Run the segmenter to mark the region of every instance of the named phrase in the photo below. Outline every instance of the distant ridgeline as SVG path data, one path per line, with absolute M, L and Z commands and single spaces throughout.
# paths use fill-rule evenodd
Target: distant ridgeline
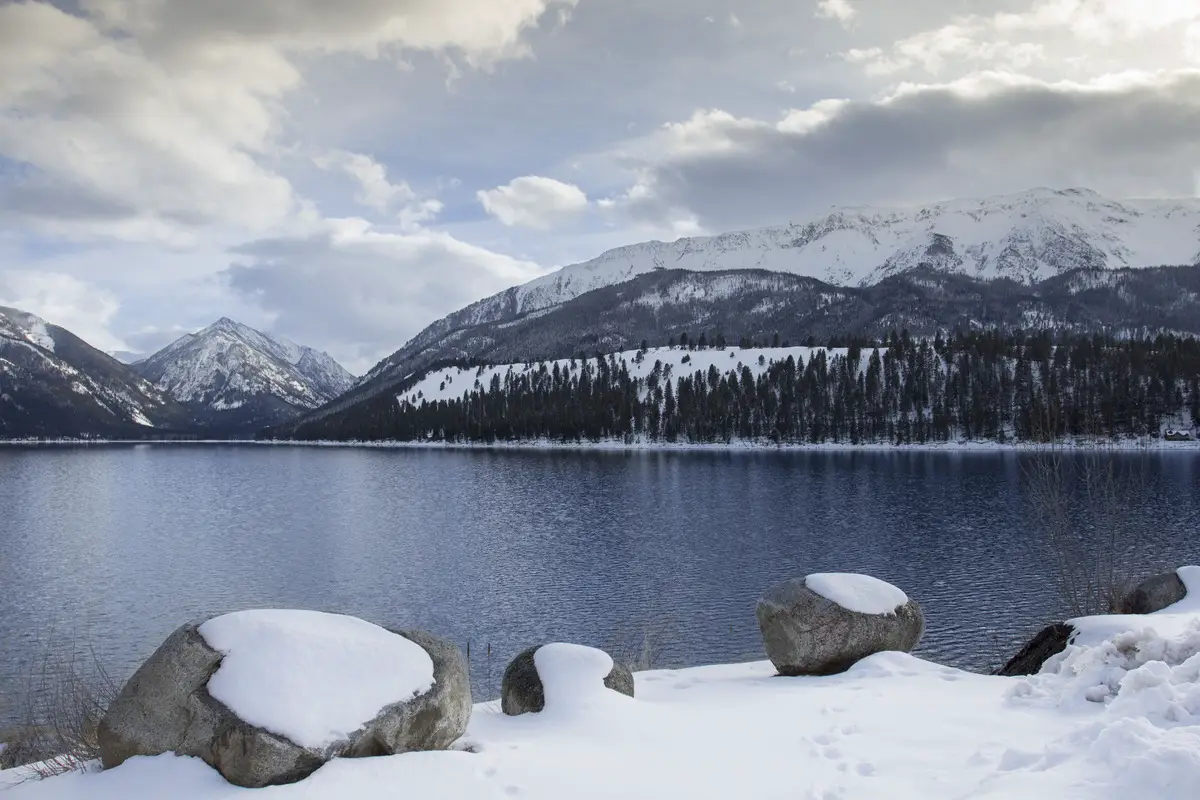
M 1159 437 L 1166 428 L 1190 428 L 1200 424 L 1200 340 L 1166 334 L 1144 339 L 990 332 L 978 332 L 931 340 L 892 334 L 878 346 L 855 343 L 842 348 L 708 346 L 706 339 L 669 348 L 644 349 L 589 358 L 500 365 L 442 364 L 406 381 L 394 392 L 358 407 L 352 415 L 315 421 L 266 435 L 311 440 L 380 440 L 490 443 L 515 440 L 719 443 L 738 441 L 772 443 L 925 443 L 963 440 L 1044 441 L 1075 437 Z

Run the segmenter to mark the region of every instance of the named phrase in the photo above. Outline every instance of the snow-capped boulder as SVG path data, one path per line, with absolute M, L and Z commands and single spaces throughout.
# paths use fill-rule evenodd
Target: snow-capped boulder
M 834 674 L 845 670 L 866 656 L 883 651 L 911 651 L 923 636 L 924 622 L 920 606 L 897 587 L 870 576 L 850 573 L 823 573 L 790 580 L 771 589 L 758 602 L 757 615 L 767 654 L 780 674 L 789 676 Z
M 1187 593 L 1187 588 L 1176 570 L 1154 576 L 1143 581 L 1115 601 L 1114 612 L 1124 614 L 1148 614 L 1160 611 L 1183 600 Z
M 501 702 L 503 712 L 511 716 L 540 712 L 549 704 L 553 706 L 587 699 L 597 694 L 603 697 L 611 691 L 634 697 L 634 679 L 628 668 L 616 662 L 606 653 L 598 649 L 571 644 L 556 643 L 528 649 L 519 654 L 507 667 L 502 679 Z
M 446 748 L 464 733 L 471 709 L 468 667 L 457 647 L 420 631 L 392 631 L 353 617 L 299 610 L 252 610 L 186 624 L 174 632 L 129 680 L 108 710 L 97 731 L 104 768 L 116 767 L 131 757 L 171 752 L 203 759 L 233 784 L 252 788 L 300 781 L 334 757 L 361 757 Z

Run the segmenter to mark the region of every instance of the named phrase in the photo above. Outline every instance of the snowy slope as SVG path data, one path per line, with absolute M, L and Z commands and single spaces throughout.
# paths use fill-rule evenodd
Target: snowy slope
M 112 770 L 18 783 L 27 774 L 19 769 L 0 774 L 5 800 L 225 800 L 257 793 L 281 800 L 372 800 L 388 798 L 583 800 L 689 798 L 693 800 L 1028 800 L 1032 798 L 1194 800 L 1200 780 L 1200 613 L 1194 603 L 1141 617 L 1090 618 L 1117 627 L 1109 638 L 1075 643 L 1049 661 L 1039 675 L 1017 678 L 971 674 L 892 651 L 869 656 L 841 675 L 779 678 L 769 662 L 637 672 L 633 699 L 600 687 L 611 661 L 602 652 L 554 642 L 538 652 L 538 668 L 547 684 L 544 711 L 507 718 L 494 702 L 475 705 L 466 735 L 451 751 L 332 761 L 301 783 L 256 791 L 234 788 L 200 760 L 167 755 L 135 758 Z M 1200 593 L 1197 569 L 1180 569 L 1190 596 Z
M 134 366 L 137 371 L 180 402 L 211 412 L 228 412 L 256 405 L 270 405 L 277 411 L 311 409 L 339 395 L 353 384 L 355 378 L 326 354 L 260 332 L 225 317 L 204 330 L 185 336 Z
M 838 355 L 846 356 L 848 348 L 799 347 L 773 348 L 739 348 L 692 350 L 680 347 L 650 348 L 639 361 L 637 351 L 627 351 L 614 354 L 618 369 L 623 364 L 632 378 L 647 378 L 659 362 L 677 386 L 679 378 L 715 367 L 723 375 L 735 369 L 739 375 L 745 367 L 756 377 L 777 362 L 782 363 L 791 357 L 806 364 L 817 352 L 825 352 L 828 358 Z M 478 386 L 486 390 L 496 376 L 502 383 L 507 372 L 519 373 L 538 368 L 572 370 L 572 358 L 537 363 L 519 363 L 483 366 L 476 368 L 450 367 L 432 370 L 396 397 L 399 402 L 418 406 L 423 402 L 458 399 Z M 865 369 L 871 354 L 871 350 L 864 350 L 860 369 Z M 586 360 L 594 365 L 595 358 Z M 573 360 L 577 366 L 583 360 Z M 880 348 L 881 355 L 887 350 Z
M 0 437 L 46 436 L 111 435 L 132 430 L 186 425 L 185 410 L 125 365 L 86 344 L 73 334 L 24 311 L 0 307 Z

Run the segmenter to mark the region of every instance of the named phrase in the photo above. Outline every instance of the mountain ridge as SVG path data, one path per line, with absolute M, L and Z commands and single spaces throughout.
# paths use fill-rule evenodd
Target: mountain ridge
M 669 243 L 654 240 L 611 249 L 588 261 L 573 264 L 471 304 L 431 324 L 404 346 L 428 343 L 455 329 L 518 317 L 555 306 L 591 291 L 660 270 L 721 271 L 732 269 L 757 269 L 813 277 L 835 286 L 871 286 L 887 278 L 922 266 L 986 279 L 1007 278 L 1030 283 L 1075 269 L 1173 266 L 1200 263 L 1200 198 L 1111 200 L 1088 188 L 1056 190 L 1041 187 L 1024 192 L 983 198 L 950 200 L 910 208 L 836 207 L 807 221 L 701 237 L 684 237 Z M 360 381 L 364 385 L 385 374 L 395 377 L 392 356 L 378 362 Z
M 317 407 L 333 399 L 351 387 L 356 379 L 328 354 L 252 328 L 224 316 L 202 330 L 184 336 L 133 365 L 134 370 L 170 396 L 194 410 L 202 425 L 217 429 L 251 431 Z
M 377 362 L 345 396 L 314 412 L 317 416 L 338 411 L 388 388 L 412 371 L 412 354 L 437 349 L 446 338 L 467 339 L 466 331 L 534 318 L 590 292 L 634 280 L 643 275 L 681 269 L 698 273 L 756 270 L 814 278 L 834 287 L 869 286 L 917 269 L 987 279 L 1008 279 L 1029 285 L 1066 272 L 1200 264 L 1200 198 L 1113 200 L 1087 188 L 1055 189 L 1040 187 L 1013 194 L 951 200 L 905 208 L 837 207 L 804 220 L 782 225 L 665 242 L 649 241 L 611 249 L 590 260 L 566 266 L 531 281 L 477 301 L 428 325 L 392 354 Z
M 867 287 L 839 287 L 808 277 L 762 270 L 732 270 L 721 272 L 659 271 L 596 290 L 554 307 L 509 320 L 458 328 L 430 345 L 418 343 L 395 353 L 394 379 L 376 378 L 373 385 L 359 385 L 335 401 L 282 426 L 299 429 L 330 417 L 374 412 L 376 400 L 395 393 L 429 369 L 448 364 L 530 362 L 637 349 L 643 341 L 661 347 L 686 332 L 694 342 L 704 333 L 710 342 L 720 335 L 731 345 L 743 340 L 829 343 L 837 339 L 881 340 L 894 331 L 929 337 L 958 330 L 1017 329 L 1140 336 L 1161 331 L 1200 337 L 1200 266 L 1110 270 L 1075 270 L 1031 285 L 1005 278 L 989 281 L 925 267 L 911 270 Z
M 187 410 L 118 360 L 86 343 L 69 331 L 28 312 L 0 306 L 0 438 L 51 437 L 122 437 L 139 438 L 173 435 L 190 427 L 191 417 Z

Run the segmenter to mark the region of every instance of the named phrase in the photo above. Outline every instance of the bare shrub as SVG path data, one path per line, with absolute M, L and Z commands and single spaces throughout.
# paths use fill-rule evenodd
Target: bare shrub
M 669 618 L 657 617 L 646 622 L 634 623 L 624 623 L 618 626 L 605 649 L 615 661 L 633 672 L 647 671 L 666 667 L 665 652 L 677 626 Z
M 1060 598 L 1072 616 L 1113 613 L 1126 591 L 1136 583 L 1132 571 L 1144 529 L 1144 520 L 1138 519 L 1134 501 L 1141 495 L 1145 482 L 1145 459 L 1132 454 L 1119 460 L 1112 449 L 1100 447 L 1076 452 L 1048 446 L 1022 465 L 1025 492 L 1035 519 L 1054 562 Z
M 6 746 L 0 756 L 0 764 L 6 767 L 27 766 L 32 777 L 44 778 L 86 768 L 100 756 L 97 730 L 107 708 L 119 690 L 90 648 L 85 655 L 70 647 L 65 654 L 47 651 L 31 671 L 18 712 L 23 722 L 4 735 Z

